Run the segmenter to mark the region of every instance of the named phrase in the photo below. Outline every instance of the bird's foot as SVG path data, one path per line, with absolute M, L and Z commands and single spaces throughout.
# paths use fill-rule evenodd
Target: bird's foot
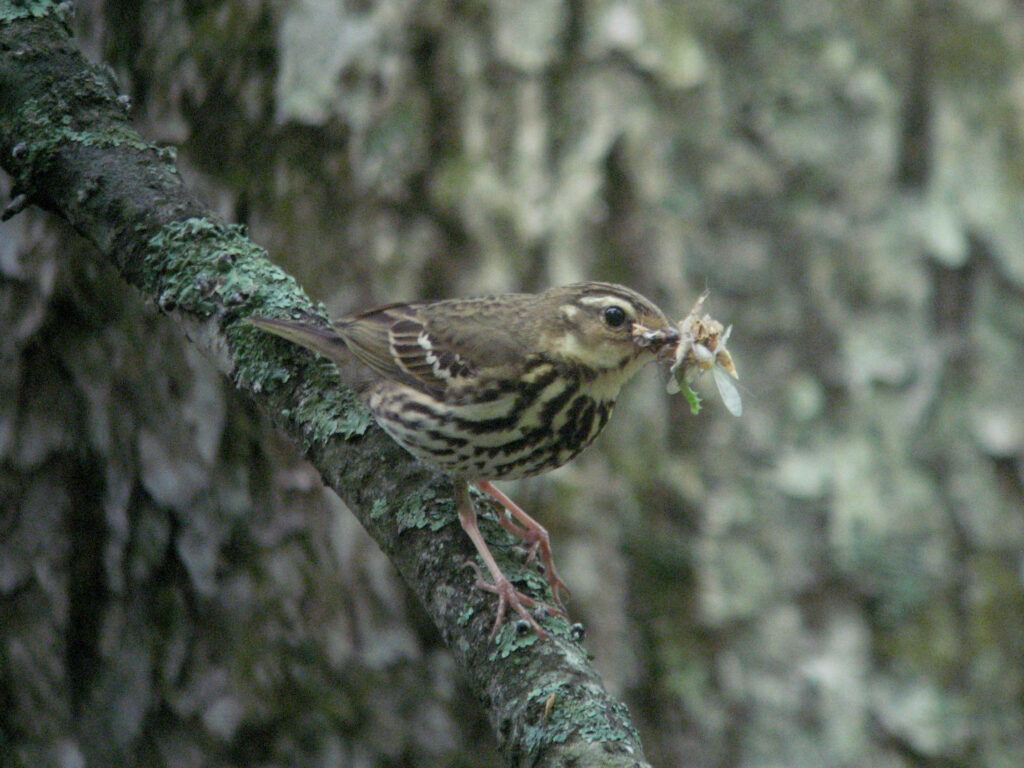
M 564 592 L 566 599 L 572 594 L 565 583 L 561 580 L 555 567 L 547 531 L 542 528 L 538 530 L 524 529 L 522 536 L 529 547 L 527 551 L 526 563 L 530 564 L 539 558 L 541 569 L 550 587 L 555 604 L 565 613 L 565 606 L 560 592 Z
M 466 564 L 475 571 L 477 578 L 475 585 L 479 590 L 498 595 L 498 604 L 495 622 L 488 636 L 488 640 L 493 640 L 503 625 L 509 608 L 513 610 L 520 616 L 522 621 L 542 639 L 549 639 L 549 634 L 538 622 L 528 608 L 566 616 L 565 611 L 537 600 L 515 588 L 509 580 L 503 575 L 493 583 L 486 580 L 477 563 L 470 562 Z
M 566 614 L 562 593 L 568 598 L 571 593 L 564 581 L 560 578 L 554 563 L 549 534 L 546 529 L 531 517 L 506 495 L 493 486 L 490 482 L 477 483 L 481 491 L 488 495 L 497 513 L 497 520 L 503 528 L 524 541 L 527 554 L 526 563 L 529 564 L 539 559 L 545 577 L 550 587 L 555 602 L 561 613 Z

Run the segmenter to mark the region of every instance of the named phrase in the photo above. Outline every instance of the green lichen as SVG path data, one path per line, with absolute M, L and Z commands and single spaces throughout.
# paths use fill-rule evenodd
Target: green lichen
M 387 502 L 384 498 L 379 497 L 373 500 L 369 514 L 370 519 L 377 520 L 389 513 L 390 508 Z
M 386 515 L 393 516 L 399 533 L 412 529 L 426 529 L 437 531 L 456 520 L 455 503 L 450 493 L 436 486 L 448 482 L 438 478 L 426 485 L 406 495 L 393 508 L 385 498 L 376 498 L 372 504 L 370 514 L 371 519 L 378 519 Z
M 428 485 L 403 498 L 394 511 L 398 532 L 413 529 L 427 529 L 437 531 L 455 520 L 455 502 L 450 493 L 443 494 L 433 485 Z
M 0 23 L 9 23 L 20 19 L 31 18 L 42 18 L 55 13 L 64 21 L 64 11 L 62 11 L 60 3 L 55 3 L 51 0 L 22 0 L 22 2 L 6 2 L 0 3 Z
M 243 389 L 250 389 L 256 392 L 272 392 L 292 378 L 293 369 L 282 364 L 280 341 L 261 332 L 254 327 L 237 324 L 228 329 L 229 342 L 234 354 L 236 384 Z
M 530 692 L 528 710 L 542 713 L 538 722 L 526 723 L 523 742 L 531 754 L 536 754 L 541 747 L 566 741 L 573 731 L 576 725 L 567 715 L 570 709 L 567 694 L 571 687 L 562 681 L 545 685 Z
M 209 316 L 221 308 L 249 304 L 273 307 L 283 304 L 288 307 L 309 305 L 309 301 L 293 278 L 266 260 L 266 252 L 246 237 L 245 228 L 205 218 L 191 218 L 172 222 L 167 225 L 149 239 L 144 260 L 145 272 L 139 276 L 143 289 L 155 296 L 161 306 L 172 305 L 198 315 Z
M 64 113 L 60 121 L 55 123 L 52 119 L 55 107 L 47 103 L 48 97 L 29 99 L 11 119 L 18 126 L 21 134 L 39 137 L 22 145 L 22 168 L 29 169 L 45 165 L 46 159 L 56 151 L 70 144 L 93 148 L 127 147 L 141 151 L 160 152 L 155 144 L 142 140 L 134 129 L 125 121 L 106 121 L 100 129 L 93 123 L 85 129 L 79 129 L 73 122 L 72 116 L 66 113 L 66 108 L 59 110 Z M 101 86 L 90 81 L 91 88 L 87 85 L 82 86 L 81 91 L 95 90 Z
M 519 651 L 536 645 L 540 639 L 533 630 L 522 634 L 517 629 L 518 622 L 513 620 L 516 614 L 512 614 L 499 631 L 495 639 L 496 647 L 489 656 L 489 660 L 493 662 L 499 659 L 506 659 L 513 654 Z
M 624 705 L 605 701 L 595 701 L 591 691 L 585 686 L 561 682 L 547 684 L 530 691 L 528 711 L 540 713 L 536 720 L 525 726 L 522 741 L 532 755 L 536 755 L 552 743 L 565 743 L 573 734 L 589 743 L 621 742 L 628 744 L 638 743 L 639 737 L 629 718 L 628 711 Z
M 616 741 L 624 742 L 639 741 L 639 735 L 630 722 L 628 710 L 624 704 L 616 703 L 613 706 L 613 712 L 610 717 L 606 711 L 593 712 L 584 726 L 579 729 L 578 733 L 586 741 L 593 743 L 604 743 Z
M 363 435 L 374 422 L 372 415 L 350 388 L 342 385 L 339 380 L 337 386 L 318 391 L 314 397 L 303 398 L 298 407 L 293 410 L 292 414 L 304 427 L 304 449 L 308 449 L 313 444 L 324 444 L 340 434 L 346 440 Z

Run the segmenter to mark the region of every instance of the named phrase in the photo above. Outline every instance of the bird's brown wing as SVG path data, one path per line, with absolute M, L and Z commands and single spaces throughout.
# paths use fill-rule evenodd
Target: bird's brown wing
M 387 378 L 400 380 L 416 386 L 415 377 L 408 373 L 394 353 L 391 338 L 391 327 L 401 321 L 413 309 L 414 305 L 404 304 L 391 304 L 359 314 L 340 319 L 333 324 L 336 331 L 344 340 L 350 351 L 362 362 L 378 374 Z
M 490 310 L 494 302 L 487 297 L 426 304 L 392 304 L 338 321 L 334 326 L 355 355 L 378 374 L 395 379 L 440 396 L 488 370 L 513 363 L 525 353 L 517 330 L 520 324 L 518 317 L 510 316 L 507 310 Z

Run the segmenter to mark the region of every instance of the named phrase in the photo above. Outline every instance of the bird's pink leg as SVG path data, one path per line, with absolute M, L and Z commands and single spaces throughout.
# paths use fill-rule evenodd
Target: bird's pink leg
M 466 481 L 455 480 L 455 486 L 459 516 L 461 524 L 473 543 L 494 580 L 492 584 L 479 577 L 475 586 L 481 589 L 498 595 L 499 601 L 496 620 L 488 638 L 493 640 L 502 625 L 508 608 L 515 610 L 536 632 L 539 636 L 545 638 L 549 636 L 527 609 L 539 605 L 538 601 L 517 590 L 503 573 L 498 565 L 479 530 L 476 516 Z
M 476 482 L 477 487 L 504 507 L 510 515 L 520 522 L 522 526 L 516 524 L 503 515 L 499 515 L 498 522 L 508 531 L 525 540 L 530 547 L 527 561 L 528 563 L 537 557 L 538 551 L 545 570 L 545 575 L 552 591 L 556 604 L 564 610 L 564 605 L 558 591 L 563 590 L 568 598 L 570 591 L 560 578 L 554 564 L 550 543 L 550 538 L 547 530 L 507 496 L 488 481 Z

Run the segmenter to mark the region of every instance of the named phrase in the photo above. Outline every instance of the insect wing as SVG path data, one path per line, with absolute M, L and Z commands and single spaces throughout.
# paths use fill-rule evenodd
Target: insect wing
M 738 390 L 726 370 L 716 365 L 712 371 L 715 382 L 723 403 L 728 411 L 733 415 L 737 417 L 742 416 L 742 401 Z

